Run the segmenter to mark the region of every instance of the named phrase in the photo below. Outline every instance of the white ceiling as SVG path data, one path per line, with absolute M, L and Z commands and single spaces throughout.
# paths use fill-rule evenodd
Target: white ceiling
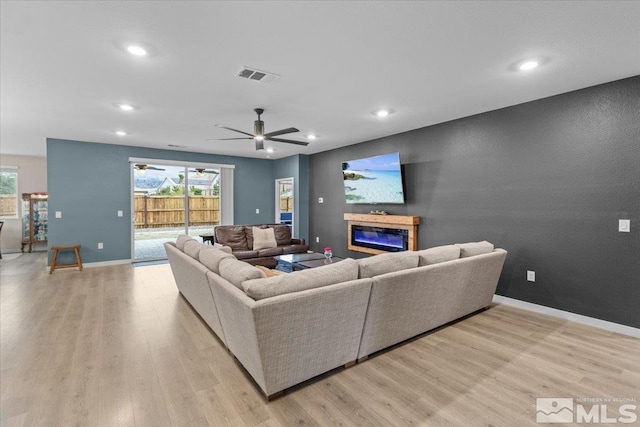
M 302 131 L 285 137 L 302 141 L 308 131 L 319 135 L 307 148 L 274 142 L 272 158 L 315 153 L 622 78 L 640 74 L 640 2 L 589 1 L 551 2 L 421 2 L 379 1 L 371 2 L 277 1 L 213 2 L 129 1 L 2 1 L 0 31 L 1 127 L 0 154 L 45 156 L 45 137 L 169 149 L 168 144 L 182 145 L 179 150 L 266 158 L 266 151 L 255 152 L 253 141 L 205 142 L 209 139 L 242 136 L 213 126 L 217 123 L 251 133 L 255 107 L 263 107 L 266 132 L 292 126 Z M 279 74 L 281 79 L 266 85 L 235 76 L 243 65 Z M 153 56 L 139 59 L 125 52 L 121 45 L 132 41 L 148 43 L 156 50 Z M 529 73 L 515 72 L 510 68 L 515 62 L 532 56 L 545 58 L 547 64 Z M 374 117 L 370 112 L 383 106 L 395 112 L 384 120 Z M 113 104 L 126 101 L 140 108 L 127 114 Z M 117 128 L 132 133 L 124 138 L 114 135 Z

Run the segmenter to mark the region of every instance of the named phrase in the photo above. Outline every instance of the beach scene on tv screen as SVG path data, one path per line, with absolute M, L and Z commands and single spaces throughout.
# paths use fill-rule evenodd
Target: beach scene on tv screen
M 404 203 L 401 172 L 398 152 L 386 155 L 378 156 L 363 159 L 347 161 L 342 163 L 346 202 L 367 204 Z

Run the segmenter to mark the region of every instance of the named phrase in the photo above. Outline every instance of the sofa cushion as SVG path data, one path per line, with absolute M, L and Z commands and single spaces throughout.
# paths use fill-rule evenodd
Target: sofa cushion
M 235 250 L 234 249 L 233 254 L 237 259 L 244 259 L 257 258 L 258 256 L 258 251 L 246 250 Z
M 366 258 L 360 259 L 357 262 L 359 266 L 359 278 L 371 278 L 383 274 L 417 267 L 419 263 L 419 256 L 416 252 L 410 251 L 381 254 Z
M 455 260 L 460 258 L 460 247 L 456 245 L 446 245 L 444 246 L 440 246 L 418 251 L 417 252 L 420 258 L 419 262 L 419 266 L 429 265 L 447 261 Z
M 308 251 L 309 247 L 308 245 L 298 244 L 291 244 L 293 245 L 289 245 L 281 246 L 282 252 L 284 254 L 302 253 L 306 253 Z
M 495 246 L 491 243 L 486 241 L 479 242 L 473 242 L 461 244 L 456 244 L 460 249 L 460 258 L 464 258 L 487 253 L 493 252 Z
M 235 256 L 224 251 L 206 247 L 200 250 L 199 259 L 202 264 L 214 273 L 219 274 L 219 265 L 222 260 L 228 258 L 235 259 Z
M 217 226 L 214 231 L 216 242 L 230 247 L 234 250 L 249 250 L 244 229 L 244 226 Z
M 284 254 L 283 253 L 283 248 L 281 247 L 272 247 L 274 248 L 270 248 L 262 249 L 258 250 L 258 257 L 271 257 Z
M 176 240 L 176 246 L 179 250 L 184 251 L 184 246 L 187 241 L 194 241 L 196 240 L 187 235 L 179 235 Z
M 185 242 L 184 247 L 184 253 L 196 260 L 199 260 L 199 254 L 204 245 L 193 239 Z
M 262 229 L 257 227 L 252 227 L 253 241 L 253 250 L 257 251 L 257 250 L 269 248 L 276 248 L 277 244 L 275 237 L 274 228 L 266 228 Z
M 231 258 L 226 258 L 221 261 L 219 267 L 221 277 L 233 284 L 240 289 L 243 290 L 242 283 L 248 280 L 264 278 L 266 277 L 265 273 L 256 267 L 248 263 Z
M 263 279 L 249 280 L 242 283 L 242 287 L 248 296 L 256 300 L 259 300 L 284 294 L 322 287 L 357 279 L 358 277 L 358 263 L 354 260 L 349 258 L 342 261 L 320 267 L 298 271 L 288 274 Z
M 278 246 L 290 245 L 292 240 L 291 231 L 290 227 L 286 225 L 275 225 L 273 227 L 276 241 Z

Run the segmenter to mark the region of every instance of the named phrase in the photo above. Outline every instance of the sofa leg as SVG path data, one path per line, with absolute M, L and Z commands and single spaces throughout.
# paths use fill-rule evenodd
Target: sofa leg
M 366 355 L 362 357 L 357 359 L 357 362 L 360 363 L 366 361 L 368 359 L 368 355 Z
M 277 392 L 272 394 L 268 396 L 267 397 L 267 401 L 271 401 L 283 395 L 284 394 L 284 390 Z
M 345 370 L 347 368 L 349 368 L 355 365 L 356 364 L 356 360 L 352 360 L 354 361 L 347 362 L 344 366 Z

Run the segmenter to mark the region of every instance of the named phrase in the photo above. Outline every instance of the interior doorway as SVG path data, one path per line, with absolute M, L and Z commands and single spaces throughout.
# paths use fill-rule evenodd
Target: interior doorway
M 280 224 L 288 224 L 291 228 L 292 237 L 294 234 L 295 226 L 294 215 L 294 180 L 293 176 L 288 178 L 275 179 L 276 194 L 275 209 L 275 223 Z
M 220 170 L 212 167 L 208 168 L 202 165 L 193 166 L 180 162 L 152 162 L 131 161 L 132 177 L 132 257 L 135 262 L 165 259 L 166 255 L 163 244 L 167 241 L 174 241 L 178 235 L 187 234 L 201 241 L 201 235 L 212 233 L 215 226 L 220 224 L 220 195 L 221 189 Z

